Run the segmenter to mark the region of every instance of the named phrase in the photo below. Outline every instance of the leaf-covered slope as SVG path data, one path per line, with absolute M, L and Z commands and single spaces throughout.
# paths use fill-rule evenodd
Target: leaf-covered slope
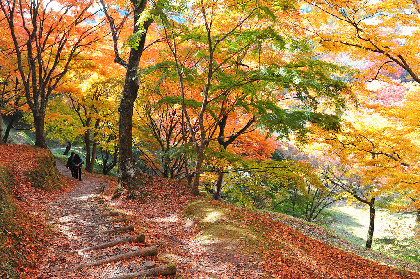
M 44 189 L 56 189 L 61 188 L 63 184 L 55 166 L 55 159 L 49 150 L 42 149 L 31 146 L 9 145 L 0 145 L 0 278 L 21 278 L 25 272 L 27 267 L 35 264 L 40 255 L 43 244 L 42 240 L 45 232 L 45 227 L 41 217 L 39 215 L 43 208 L 40 203 L 41 197 L 51 197 L 52 193 Z
M 177 274 L 183 278 L 325 278 L 420 278 L 420 274 L 393 267 L 363 258 L 312 238 L 286 224 L 281 220 L 274 220 L 272 215 L 264 212 L 254 212 L 203 197 L 195 198 L 189 195 L 188 187 L 184 183 L 174 180 L 149 177 L 142 179 L 144 185 L 139 193 L 138 199 L 128 200 L 124 196 L 112 201 L 113 205 L 132 216 L 136 221 L 138 228 L 145 232 L 150 242 L 159 244 L 164 254 L 160 257 L 166 257 L 177 266 Z
M 186 211 L 187 216 L 195 221 L 201 229 L 200 239 L 208 243 L 217 242 L 220 247 L 224 242 L 236 246 L 237 254 L 251 254 L 259 258 L 259 268 L 270 278 L 395 278 L 420 278 L 419 274 L 390 267 L 358 256 L 309 237 L 298 231 L 264 214 L 251 212 L 232 206 L 206 199 L 200 199 L 191 203 Z

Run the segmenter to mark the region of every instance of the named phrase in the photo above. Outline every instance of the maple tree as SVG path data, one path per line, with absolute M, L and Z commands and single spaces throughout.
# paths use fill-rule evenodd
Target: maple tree
M 44 127 L 44 122 L 48 101 L 51 96 L 68 70 L 72 61 L 82 49 L 91 45 L 96 39 L 94 32 L 97 26 L 94 14 L 88 11 L 93 3 L 89 1 L 60 2 L 52 1 L 29 1 L 16 0 L 12 1 L 1 1 L 0 5 L 3 22 L 7 24 L 7 30 L 13 44 L 5 47 L 10 49 L 7 55 L 15 58 L 19 80 L 23 85 L 26 101 L 32 113 L 35 131 L 35 145 L 46 148 L 46 143 Z M 85 24 L 89 20 L 91 24 Z
M 23 114 L 25 103 L 24 97 L 21 93 L 21 89 L 17 78 L 13 79 L 12 75 L 7 74 L 1 83 L 0 104 L 0 125 L 0 143 L 7 143 L 9 135 L 11 130 L 14 126 L 15 121 L 22 117 Z M 3 129 L 3 117 L 8 116 L 8 122 L 5 132 Z
M 79 136 L 82 136 L 86 150 L 86 171 L 92 172 L 97 155 L 97 151 L 99 147 L 103 150 L 109 149 L 110 139 L 118 136 L 117 125 L 115 116 L 117 113 L 116 105 L 121 82 L 118 78 L 108 78 L 101 76 L 93 72 L 87 72 L 85 68 L 83 72 L 84 79 L 80 73 L 71 73 L 75 76 L 68 75 L 64 84 L 57 89 L 64 94 L 56 98 L 51 101 L 53 105 L 47 112 L 46 124 L 48 137 L 60 142 L 73 141 Z
M 360 201 L 372 207 L 377 196 L 398 192 L 400 202 L 393 205 L 396 210 L 419 210 L 418 172 L 418 109 L 415 104 L 420 80 L 418 67 L 419 7 L 417 1 L 390 1 L 368 2 L 356 1 L 301 1 L 307 25 L 301 25 L 311 35 L 319 50 L 329 55 L 329 59 L 358 68 L 359 72 L 351 76 L 360 106 L 351 110 L 347 116 L 341 132 L 336 134 L 320 132 L 333 153 L 339 153 L 339 157 L 346 166 L 353 166 L 352 173 L 358 174 L 364 186 L 376 190 L 365 192 L 367 196 Z
M 251 119 L 247 118 L 243 115 L 238 116 L 226 115 L 218 122 L 218 136 L 217 141 L 220 151 L 214 151 L 209 155 L 216 158 L 216 160 L 207 158 L 207 164 L 215 168 L 218 176 L 215 185 L 215 189 L 212 197 L 218 201 L 221 197 L 221 193 L 224 175 L 229 168 L 240 165 L 241 160 L 249 160 L 254 160 L 259 161 L 269 159 L 273 153 L 276 147 L 275 139 L 273 137 L 269 138 L 266 132 L 260 130 L 254 125 L 256 118 L 252 117 Z M 233 157 L 228 153 L 234 153 Z M 238 155 L 242 159 L 238 161 Z
M 365 100 L 362 106 L 354 107 L 348 111 L 343 119 L 343 123 L 339 132 L 326 131 L 314 127 L 313 142 L 322 143 L 326 152 L 338 158 L 346 176 L 359 177 L 351 181 L 343 175 L 336 175 L 332 172 L 328 171 L 326 175 L 327 180 L 343 189 L 355 200 L 369 206 L 370 212 L 370 227 L 366 247 L 371 248 L 374 227 L 375 209 L 375 199 L 382 196 L 392 195 L 397 192 L 400 200 L 405 200 L 405 206 L 398 205 L 395 209 L 417 208 L 417 203 L 413 203 L 411 199 L 417 200 L 418 194 L 418 156 L 417 127 L 416 98 L 412 99 L 414 95 L 405 94 L 405 100 L 397 107 L 395 102 L 391 105 L 383 105 L 382 98 Z M 387 92 L 377 93 L 383 96 Z M 416 97 L 417 90 L 413 90 Z
M 181 111 L 176 105 L 162 101 L 162 91 L 158 94 L 154 94 L 153 90 L 146 90 L 142 92 L 149 96 L 143 102 L 141 111 L 136 111 L 139 118 L 144 120 L 144 124 L 139 126 L 140 134 L 139 142 L 136 146 L 142 155 L 139 159 L 143 162 L 145 172 L 149 171 L 156 175 L 169 178 L 181 178 L 188 177 L 188 166 L 189 160 L 187 144 L 188 138 L 186 127 L 182 125 L 182 116 Z
M 289 22 L 297 19 L 297 12 L 292 9 L 282 11 L 281 7 L 260 4 L 256 2 L 242 3 L 232 3 L 225 0 L 225 6 L 211 1 L 204 3 L 198 1 L 193 4 L 194 11 L 190 14 L 176 13 L 162 18 L 167 44 L 172 57 L 148 70 L 167 69 L 165 76 L 178 76 L 180 96 L 178 102 L 181 106 L 191 139 L 196 151 L 194 178 L 192 188 L 193 194 L 199 194 L 198 186 L 206 147 L 218 132 L 221 145 L 225 145 L 247 130 L 255 122 L 283 135 L 299 130 L 303 135 L 306 121 L 322 122 L 332 128 L 337 115 L 317 112 L 318 97 L 324 96 L 325 106 L 333 104 L 338 110 L 342 104 L 340 94 L 345 88 L 344 83 L 339 80 L 333 80 L 324 70 L 335 72 L 340 70 L 325 63 L 302 58 L 308 56 L 308 46 L 302 41 L 291 39 L 292 35 L 299 35 Z M 249 119 L 249 123 L 239 128 L 229 136 L 223 134 L 224 120 L 235 111 Z M 283 100 L 288 98 L 300 101 L 302 110 L 294 109 L 290 102 Z
M 345 53 L 354 61 L 367 60 L 370 65 L 361 74 L 362 80 L 389 80 L 387 74 L 399 72 L 398 68 L 404 69 L 415 82 L 419 83 L 418 58 L 417 52 L 419 31 L 417 27 L 419 23 L 419 9 L 417 1 L 407 0 L 401 1 L 369 2 L 356 0 L 346 1 L 319 1 L 303 1 L 309 25 L 305 27 L 323 47 L 322 50 L 337 54 Z
M 1 62 L 0 73 L 1 90 L 0 103 L 0 123 L 5 123 L 2 118 L 7 118 L 8 122 L 5 130 L 3 130 L 3 125 L 0 125 L 0 142 L 6 143 L 12 128 L 17 128 L 14 125 L 28 110 L 25 103 L 25 97 L 23 93 L 23 89 L 22 84 L 19 80 L 18 70 L 8 66 L 16 64 L 16 59 L 9 55 L 12 51 L 8 46 L 13 45 L 12 39 L 7 34 L 7 26 L 3 25 L 0 25 L 0 31 L 2 35 L 1 39 L 3 48 L 2 50 L 4 55 L 0 55 Z
M 115 57 L 114 61 L 126 69 L 125 81 L 119 106 L 119 147 L 118 170 L 120 182 L 123 187 L 129 189 L 133 187 L 136 172 L 133 160 L 133 134 L 133 116 L 134 104 L 138 94 L 139 86 L 139 79 L 138 75 L 140 60 L 143 54 L 148 30 L 153 21 L 154 10 L 162 8 L 155 3 L 144 0 L 135 0 L 116 2 L 107 2 L 100 0 L 101 6 L 107 20 L 113 41 L 113 48 Z M 120 36 L 129 22 L 131 26 L 131 35 L 127 38 L 128 56 L 127 60 L 124 60 L 120 50 L 121 46 Z M 120 5 L 116 9 L 113 4 Z
M 353 61 L 367 61 L 360 68 L 359 74 L 352 76 L 362 83 L 355 88 L 358 95 L 358 99 L 362 106 L 360 110 L 348 119 L 341 144 L 352 149 L 347 154 L 354 154 L 361 159 L 365 158 L 365 165 L 376 166 L 377 176 L 386 175 L 385 166 L 396 169 L 401 168 L 393 182 L 399 181 L 396 185 L 417 183 L 415 163 L 417 154 L 416 150 L 417 124 L 415 120 L 418 114 L 412 103 L 419 83 L 417 62 L 419 58 L 416 51 L 418 44 L 418 4 L 414 1 L 392 1 L 369 3 L 361 1 L 334 2 L 315 1 L 307 4 L 310 8 L 307 13 L 307 19 L 311 26 L 306 28 L 320 44 L 320 49 L 336 56 L 338 61 L 342 57 L 342 53 L 346 53 Z M 365 90 L 372 81 L 383 84 L 380 90 Z M 360 117 L 377 120 L 367 120 L 370 127 L 362 127 Z M 316 18 L 312 16 L 314 12 L 320 12 Z M 350 140 L 350 133 L 355 133 L 351 136 L 356 140 Z M 407 97 L 406 93 L 410 88 L 411 92 Z M 404 177 L 403 173 L 409 173 L 408 177 Z M 414 84 L 407 83 L 410 78 Z M 397 8 L 404 6 L 405 10 Z

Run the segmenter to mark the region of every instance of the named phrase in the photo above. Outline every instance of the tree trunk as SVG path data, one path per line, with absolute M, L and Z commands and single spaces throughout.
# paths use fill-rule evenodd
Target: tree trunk
M 101 149 L 102 161 L 103 162 L 102 173 L 105 175 L 107 175 L 117 164 L 118 151 L 116 147 L 115 149 L 112 160 L 110 164 L 108 164 L 109 158 L 111 156 L 111 152 Z
M 420 207 L 418 210 L 417 208 L 416 222 L 419 223 L 420 223 Z
M 3 139 L 3 131 L 2 124 L 3 122 L 1 112 L 0 114 L 0 144 L 4 144 Z
M 75 253 L 92 251 L 93 250 L 98 250 L 107 248 L 115 246 L 120 244 L 131 243 L 144 243 L 145 241 L 145 235 L 143 234 L 138 234 L 140 235 L 132 236 L 128 236 L 118 239 L 111 241 L 98 244 L 94 246 L 92 246 L 74 251 Z
M 91 169 L 90 170 L 91 163 L 91 159 L 90 134 L 90 129 L 87 129 L 84 134 L 84 140 L 86 151 L 86 165 L 85 170 L 90 173 L 91 173 L 93 168 Z M 89 123 L 88 121 L 87 119 L 87 123 Z
M 192 186 L 192 194 L 196 196 L 200 195 L 199 194 L 199 186 L 202 163 L 204 158 L 204 147 L 202 146 L 200 146 L 198 151 L 197 154 L 196 165 L 195 169 L 194 178 Z
M 44 127 L 45 124 L 44 119 L 44 114 L 42 113 L 37 112 L 33 112 L 34 121 L 35 133 L 35 146 L 41 147 L 43 148 L 47 148 L 45 132 Z
M 136 73 L 133 72 L 130 76 L 128 71 L 123 93 L 123 97 L 120 104 L 119 111 L 120 115 L 119 120 L 119 159 L 118 176 L 120 185 L 124 188 L 130 189 L 132 185 L 131 184 L 136 172 L 133 160 L 132 145 L 132 125 L 133 107 L 134 101 L 137 95 L 137 91 L 139 87 L 137 83 L 133 81 Z
M 97 132 L 93 132 L 93 137 L 91 140 L 90 135 L 90 129 L 86 130 L 86 131 L 84 135 L 84 139 L 86 148 L 86 168 L 85 168 L 87 172 L 92 173 L 94 169 L 94 165 L 96 160 L 97 144 L 96 140 Z M 95 123 L 95 131 L 96 131 L 99 125 L 99 121 L 98 119 Z M 87 123 L 90 123 L 90 120 L 87 120 Z M 91 141 L 92 143 L 92 149 L 91 146 Z
M 370 220 L 368 232 L 366 244 L 366 248 L 371 249 L 372 244 L 373 240 L 374 227 L 375 213 L 375 207 L 374 202 L 375 204 L 375 198 L 372 198 L 371 202 L 369 203 L 370 215 Z
M 224 173 L 222 169 L 219 169 L 218 172 L 218 178 L 216 184 L 216 191 L 214 193 L 213 198 L 216 200 L 220 200 L 221 195 L 221 191 L 222 187 Z
M 119 159 L 118 174 L 119 184 L 124 188 L 132 190 L 136 171 L 134 164 L 132 149 L 132 129 L 133 125 L 132 120 L 134 107 L 134 103 L 137 97 L 139 87 L 138 70 L 141 56 L 143 52 L 148 28 L 153 21 L 150 19 L 144 23 L 144 27 L 145 31 L 141 37 L 139 44 L 136 48 L 131 48 L 126 70 L 125 81 L 119 108 Z M 140 6 L 135 8 L 134 19 L 136 23 L 139 19 L 146 6 L 147 1 L 141 1 L 141 3 L 136 3 Z M 139 30 L 138 24 L 135 24 L 133 34 L 137 34 Z
M 71 144 L 69 141 L 66 146 L 66 148 L 63 154 L 64 155 L 68 155 L 71 148 Z
M 13 128 L 13 123 L 18 119 L 18 115 L 19 114 L 15 113 L 10 120 L 6 128 L 5 134 L 4 134 L 3 138 L 3 142 L 6 143 L 7 143 L 8 138 L 10 134 L 11 129 Z
M 96 137 L 94 137 L 92 146 L 91 159 L 90 172 L 93 172 L 95 163 L 96 161 L 97 148 L 97 144 Z

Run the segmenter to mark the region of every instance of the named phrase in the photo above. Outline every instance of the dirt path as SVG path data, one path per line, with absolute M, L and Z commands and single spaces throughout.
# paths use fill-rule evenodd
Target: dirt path
M 75 180 L 76 186 L 49 204 L 49 224 L 55 232 L 51 239 L 50 246 L 39 268 L 40 272 L 37 278 L 117 278 L 122 275 L 154 267 L 153 257 L 131 257 L 127 260 L 119 261 L 114 261 L 110 263 L 100 264 L 100 260 L 108 260 L 125 253 L 134 254 L 148 246 L 133 237 L 139 234 L 134 232 L 125 215 L 107 206 L 100 194 L 106 186 L 106 181 L 84 173 L 81 181 Z M 108 248 L 85 251 L 79 250 L 121 239 L 136 241 L 132 243 L 120 244 Z M 57 161 L 57 168 L 64 177 L 72 177 L 62 162 Z M 94 263 L 98 266 L 82 267 Z M 121 229 L 126 230 L 121 232 L 109 231 Z

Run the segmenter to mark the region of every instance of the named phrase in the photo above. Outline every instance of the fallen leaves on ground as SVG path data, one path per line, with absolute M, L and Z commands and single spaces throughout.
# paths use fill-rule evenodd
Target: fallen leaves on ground
M 193 197 L 190 193 L 190 188 L 182 181 L 144 176 L 142 187 L 133 200 L 123 196 L 116 199 L 111 199 L 117 184 L 116 179 L 99 175 L 84 174 L 85 178 L 82 182 L 66 181 L 72 191 L 80 191 L 104 185 L 105 190 L 103 197 L 107 206 L 127 215 L 130 222 L 135 223 L 136 231 L 146 234 L 146 245 L 157 245 L 159 252 L 156 261 L 163 263 L 167 261 L 175 263 L 178 271 L 177 275 L 183 278 L 390 278 L 420 278 L 420 274 L 394 268 L 356 256 L 308 236 L 264 212 L 254 212 L 203 197 Z M 83 212 L 72 212 L 65 199 L 64 190 L 52 192 L 32 187 L 24 178 L 29 168 L 36 168 L 36 156 L 50 156 L 37 148 L 30 147 L 2 146 L 0 150 L 1 160 L 0 165 L 12 167 L 16 181 L 13 188 L 15 199 L 21 210 L 31 218 L 30 226 L 26 231 L 39 232 L 30 234 L 24 245 L 28 245 L 24 253 L 33 264 L 26 269 L 22 269 L 30 279 L 32 275 L 52 269 L 45 260 L 42 267 L 34 265 L 42 254 L 44 258 L 69 267 L 77 262 L 58 251 L 70 245 L 75 245 L 70 237 L 82 232 L 69 232 L 65 235 L 46 236 L 42 233 L 45 229 L 44 214 L 57 199 L 62 199 L 62 203 L 55 202 L 55 210 L 67 211 L 77 217 Z M 99 269 L 111 270 L 112 264 L 102 267 L 97 267 L 95 273 L 91 267 L 83 271 L 92 277 Z M 45 247 L 30 244 L 41 243 L 43 239 L 48 239 L 49 245 Z M 94 187 L 81 187 L 90 183 L 95 183 Z M 131 265 L 127 262 L 121 262 L 121 266 Z

